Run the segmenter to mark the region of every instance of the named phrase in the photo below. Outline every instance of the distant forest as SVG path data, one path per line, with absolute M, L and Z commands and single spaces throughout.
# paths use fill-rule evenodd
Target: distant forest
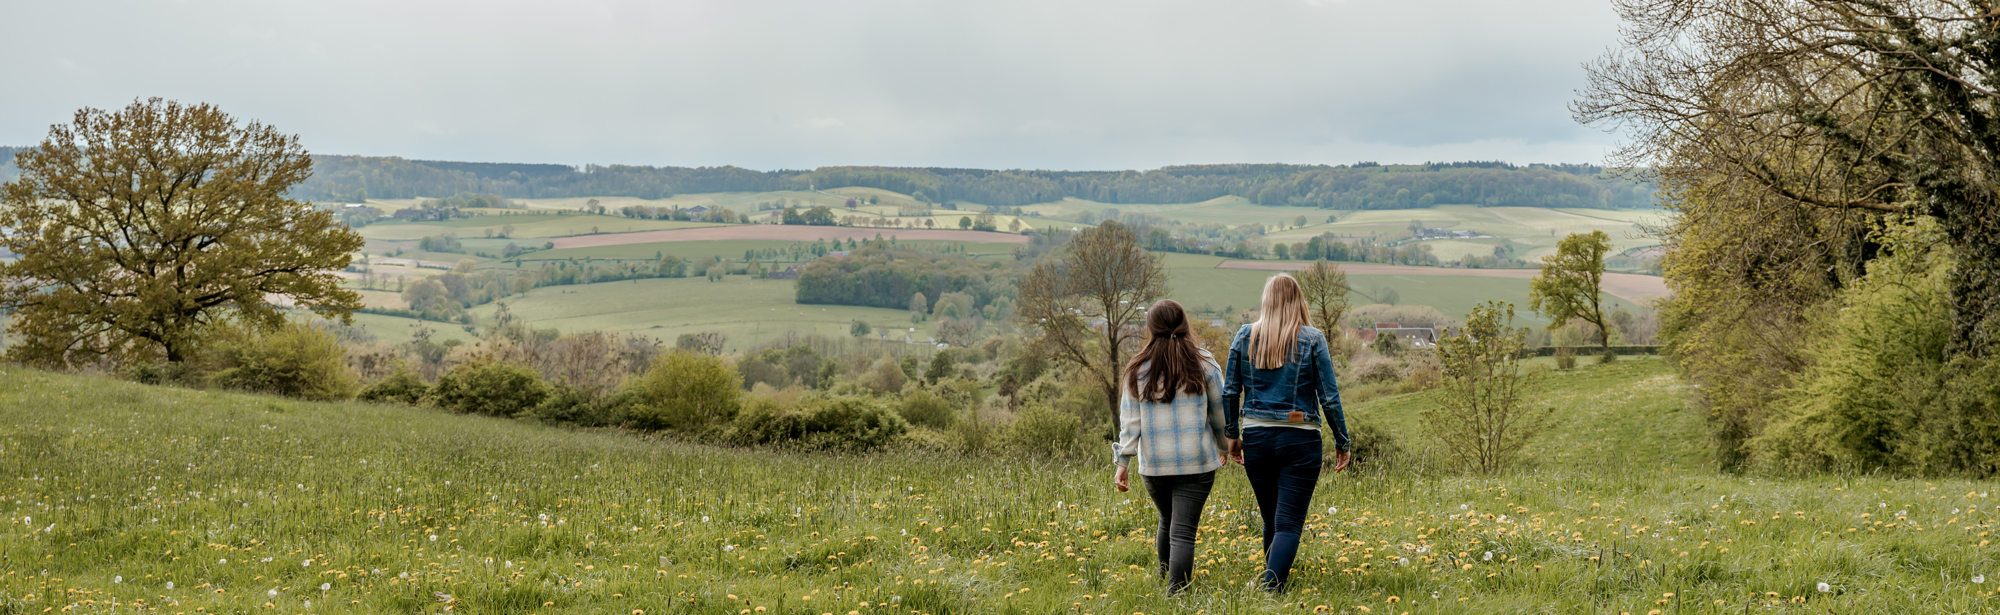
M 1113 204 L 1188 203 L 1235 195 L 1259 204 L 1339 209 L 1395 209 L 1444 204 L 1549 207 L 1653 208 L 1652 187 L 1589 165 L 1514 165 L 1498 161 L 1389 165 L 1362 163 L 1341 166 L 1253 164 L 1171 166 L 1149 171 L 1061 171 L 875 167 L 826 167 L 814 170 L 757 171 L 735 167 L 672 167 L 483 163 L 413 160 L 401 157 L 315 156 L 315 174 L 292 192 L 296 199 L 355 202 L 365 198 L 413 198 L 484 192 L 512 198 L 623 196 L 656 199 L 679 194 L 872 187 L 908 194 L 925 201 L 1009 207 L 1056 201 L 1072 197 Z M 0 148 L 0 180 L 8 178 L 13 154 L 21 148 Z

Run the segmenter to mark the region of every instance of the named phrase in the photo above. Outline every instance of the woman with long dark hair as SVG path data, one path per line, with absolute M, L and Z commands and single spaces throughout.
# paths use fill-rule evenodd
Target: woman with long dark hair
M 1172 300 L 1161 300 L 1145 313 L 1149 340 L 1124 368 L 1119 414 L 1119 439 L 1115 449 L 1114 484 L 1119 491 L 1128 491 L 1130 472 L 1139 473 L 1161 518 L 1156 544 L 1160 575 L 1167 581 L 1170 594 L 1186 588 L 1193 568 L 1194 547 L 1200 516 L 1214 483 L 1216 470 L 1226 464 L 1225 453 L 1233 443 L 1225 434 L 1226 421 L 1221 398 L 1222 372 L 1214 359 L 1193 340 L 1183 307 Z
M 1239 329 L 1231 345 L 1223 393 L 1229 437 L 1240 437 L 1230 454 L 1243 467 L 1254 491 L 1263 523 L 1263 542 L 1266 558 L 1261 584 L 1267 591 L 1282 592 L 1288 580 L 1322 464 L 1321 424 L 1323 415 L 1336 445 L 1336 473 L 1348 466 L 1351 445 L 1326 340 L 1322 331 L 1308 325 L 1306 302 L 1296 279 L 1281 273 L 1268 280 L 1263 292 L 1260 320 Z

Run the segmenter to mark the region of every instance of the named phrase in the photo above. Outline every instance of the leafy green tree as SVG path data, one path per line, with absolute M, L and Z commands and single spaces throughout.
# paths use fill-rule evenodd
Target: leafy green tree
M 1119 376 L 1129 355 L 1145 337 L 1141 325 L 1145 309 L 1169 292 L 1163 259 L 1144 250 L 1137 235 L 1128 226 L 1108 220 L 1100 226 L 1079 232 L 1060 256 L 1036 262 L 1020 284 L 1017 318 L 1025 330 L 1033 332 L 1050 352 L 1081 367 L 1101 390 L 1107 408 L 1117 408 L 1119 397 Z
M 1602 231 L 1593 231 L 1588 234 L 1571 234 L 1559 242 L 1557 253 L 1544 258 L 1540 273 L 1532 280 L 1529 297 L 1531 309 L 1551 319 L 1548 328 L 1552 330 L 1564 326 L 1572 319 L 1582 320 L 1596 326 L 1600 334 L 1603 352 L 1609 353 L 1610 338 L 1606 314 L 1602 304 L 1602 279 L 1604 272 L 1604 257 L 1610 248 L 1609 237 Z
M 1460 333 L 1440 339 L 1436 353 L 1442 368 L 1442 379 L 1434 398 L 1437 403 L 1421 411 L 1426 430 L 1443 444 L 1446 451 L 1458 462 L 1481 473 L 1492 474 L 1504 470 L 1532 438 L 1549 427 L 1553 407 L 1527 405 L 1526 398 L 1537 381 L 1536 375 L 1521 371 L 1520 356 L 1527 332 L 1510 327 L 1515 314 L 1511 303 L 1488 301 L 1474 307 Z
M 677 349 L 654 360 L 653 366 L 637 380 L 634 387 L 644 399 L 643 406 L 632 413 L 635 426 L 644 429 L 697 430 L 733 420 L 741 406 L 741 380 L 736 370 L 720 357 L 699 352 Z
M 860 320 L 854 320 L 850 328 L 850 335 L 857 338 L 866 336 L 872 332 L 872 328 L 867 322 Z
M 54 366 L 86 363 L 102 357 L 124 362 L 160 358 L 177 363 L 192 359 L 206 332 L 230 319 L 269 329 L 285 319 L 274 298 L 345 321 L 362 305 L 358 293 L 341 288 L 337 274 L 364 242 L 331 213 L 285 197 L 287 191 L 310 175 L 312 160 L 295 137 L 258 122 L 243 124 L 211 105 L 185 105 L 155 98 L 112 111 L 86 108 L 77 112 L 72 124 L 52 126 L 45 142 L 16 156 L 21 177 L 0 187 L 0 247 L 19 255 L 0 265 L 0 309 L 11 312 L 12 360 Z
M 1325 260 L 1318 260 L 1299 273 L 1296 278 L 1306 299 L 1311 324 L 1322 331 L 1330 339 L 1337 339 L 1345 334 L 1340 322 L 1350 306 L 1347 296 L 1349 289 L 1345 270 Z
M 969 230 L 973 225 L 973 221 L 971 217 L 961 217 L 958 224 L 961 230 Z

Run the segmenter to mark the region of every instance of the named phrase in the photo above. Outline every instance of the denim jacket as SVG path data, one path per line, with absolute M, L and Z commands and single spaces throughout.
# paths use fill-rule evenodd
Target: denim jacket
M 1324 422 L 1332 429 L 1336 450 L 1350 451 L 1351 442 L 1326 340 L 1322 332 L 1311 326 L 1302 327 L 1290 359 L 1277 369 L 1257 369 L 1248 353 L 1253 326 L 1245 324 L 1236 334 L 1230 348 L 1222 396 L 1229 438 L 1240 437 L 1242 416 L 1274 421 L 1288 421 L 1290 412 L 1301 411 L 1306 422 L 1321 422 L 1322 410 L 1329 418 Z

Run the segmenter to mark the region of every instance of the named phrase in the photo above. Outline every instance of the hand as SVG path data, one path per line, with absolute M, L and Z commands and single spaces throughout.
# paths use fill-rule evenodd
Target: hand
M 1125 492 L 1129 491 L 1129 469 L 1124 466 L 1118 466 L 1114 474 L 1114 485 L 1118 492 Z
M 1243 448 L 1242 442 L 1240 438 L 1232 438 L 1228 440 L 1228 458 L 1238 464 L 1242 464 L 1244 459 Z
M 1336 460 L 1334 472 L 1341 472 L 1351 464 L 1351 451 L 1337 451 L 1335 456 Z

